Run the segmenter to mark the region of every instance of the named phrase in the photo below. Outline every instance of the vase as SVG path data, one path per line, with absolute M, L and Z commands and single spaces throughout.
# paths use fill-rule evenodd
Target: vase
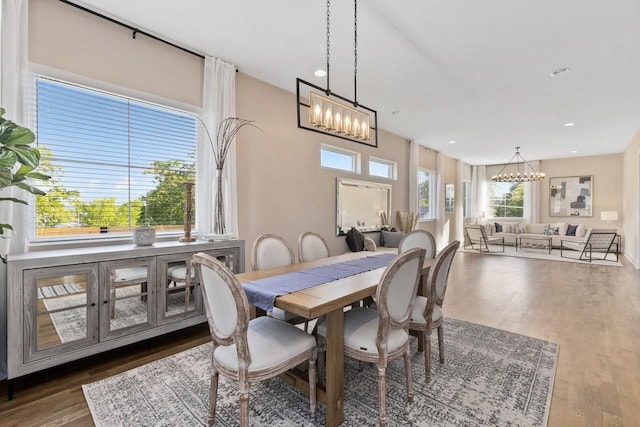
M 153 227 L 149 226 L 141 226 L 134 229 L 133 236 L 133 243 L 137 246 L 149 246 L 154 244 L 156 240 L 156 231 Z
M 216 170 L 216 194 L 214 208 L 214 231 L 213 229 L 215 235 L 227 235 L 225 220 L 224 198 L 223 175 L 223 169 L 221 168 Z

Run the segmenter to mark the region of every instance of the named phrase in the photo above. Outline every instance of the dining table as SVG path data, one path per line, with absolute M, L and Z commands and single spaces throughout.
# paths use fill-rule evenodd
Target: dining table
M 344 420 L 343 402 L 344 398 L 344 343 L 343 338 L 344 308 L 355 304 L 364 299 L 375 295 L 377 286 L 388 264 L 393 257 L 387 256 L 379 259 L 387 264 L 373 269 L 275 296 L 272 302 L 273 306 L 309 320 L 325 315 L 326 321 L 326 376 L 324 384 L 318 383 L 316 391 L 318 400 L 326 406 L 325 426 L 339 426 Z M 349 253 L 280 267 L 237 274 L 236 276 L 245 289 L 245 294 L 255 284 L 270 278 L 294 279 L 296 276 L 290 273 L 310 271 L 319 267 L 347 264 L 354 260 L 385 255 L 380 253 L 363 251 Z M 435 259 L 425 259 L 418 294 L 426 295 L 425 283 L 430 268 L 434 263 Z M 308 382 L 302 377 L 288 375 L 286 380 L 299 389 L 308 393 Z M 257 309 L 253 314 L 263 312 Z M 251 304 L 252 299 L 248 298 Z

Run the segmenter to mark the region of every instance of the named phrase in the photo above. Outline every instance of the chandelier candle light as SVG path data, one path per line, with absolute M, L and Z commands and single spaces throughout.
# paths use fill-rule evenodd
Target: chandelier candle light
M 521 147 L 515 147 L 516 151 L 515 155 L 509 161 L 501 170 L 499 174 L 492 176 L 492 181 L 497 182 L 521 182 L 538 181 L 544 179 L 545 174 L 536 170 L 533 166 L 520 155 L 519 148 Z M 508 166 L 515 166 L 516 173 L 503 173 Z M 522 174 L 520 172 L 520 167 L 521 163 L 523 167 Z M 513 167 L 509 169 L 513 170 Z
M 372 146 L 377 147 L 377 112 L 358 103 L 357 98 L 357 0 L 354 1 L 354 101 L 350 100 L 332 92 L 330 86 L 330 1 L 328 0 L 327 5 L 326 80 L 326 89 L 297 78 L 298 127 L 309 130 L 322 133 Z M 300 111 L 308 107 L 308 121 L 303 123 L 304 115 Z M 301 91 L 309 91 L 301 95 Z M 303 99 L 306 94 L 307 98 Z

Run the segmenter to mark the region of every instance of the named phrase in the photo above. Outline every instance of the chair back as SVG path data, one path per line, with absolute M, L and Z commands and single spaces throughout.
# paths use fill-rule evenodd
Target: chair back
M 589 245 L 591 251 L 599 251 L 608 250 L 614 242 L 617 234 L 617 230 L 613 229 L 590 229 L 585 237 L 584 244 Z
M 466 225 L 464 228 L 466 236 L 469 242 L 480 242 L 486 239 L 486 231 L 482 225 Z
M 420 279 L 426 251 L 421 248 L 413 248 L 395 257 L 385 270 L 378 285 L 376 295 L 377 308 L 380 318 L 379 324 L 378 339 L 384 342 L 388 333 L 388 329 L 404 329 L 408 328 L 411 315 Z
M 413 248 L 424 248 L 426 252 L 425 258 L 435 258 L 436 252 L 436 245 L 435 240 L 432 234 L 425 230 L 415 230 L 406 234 L 401 240 L 398 246 L 398 253 L 402 253 Z
M 430 306 L 436 304 L 441 307 L 445 297 L 450 269 L 454 257 L 456 252 L 460 246 L 460 241 L 455 240 L 446 246 L 437 257 L 435 263 L 431 268 L 427 280 L 427 285 L 429 290 L 429 294 L 427 306 L 427 312 L 432 312 L 432 307 L 430 311 Z
M 248 366 L 250 359 L 246 336 L 250 316 L 249 305 L 243 289 L 234 274 L 221 262 L 214 257 L 204 253 L 198 253 L 193 256 L 193 264 L 196 270 L 196 276 L 201 284 L 205 310 L 214 347 L 221 345 L 226 346 L 236 344 L 239 360 L 246 360 Z
M 295 263 L 295 257 L 293 251 L 285 240 L 278 236 L 270 234 L 263 234 L 256 239 L 253 246 L 251 261 L 252 270 L 255 271 L 290 265 Z
M 329 247 L 323 237 L 317 233 L 308 231 L 309 232 L 304 232 L 299 236 L 298 243 L 298 255 L 300 262 L 311 261 L 318 259 L 330 257 L 331 255 Z

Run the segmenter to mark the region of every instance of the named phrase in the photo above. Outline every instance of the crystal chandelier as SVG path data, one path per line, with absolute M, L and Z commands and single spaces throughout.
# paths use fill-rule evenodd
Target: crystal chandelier
M 499 174 L 492 176 L 492 181 L 497 182 L 521 182 L 538 181 L 544 178 L 545 174 L 536 170 L 533 166 L 520 155 L 519 148 L 521 147 L 515 147 L 516 151 L 515 155 L 510 159 L 508 163 L 504 165 Z M 515 170 L 517 173 L 502 173 L 510 166 L 509 170 Z M 521 174 L 520 167 L 522 164 L 522 172 Z
M 322 88 L 299 78 L 297 80 L 298 127 L 304 129 L 322 133 L 372 146 L 377 147 L 377 112 L 358 103 L 357 96 L 357 0 L 354 0 L 354 95 L 353 101 L 332 92 L 330 86 L 330 0 L 327 0 L 326 63 L 326 88 Z

